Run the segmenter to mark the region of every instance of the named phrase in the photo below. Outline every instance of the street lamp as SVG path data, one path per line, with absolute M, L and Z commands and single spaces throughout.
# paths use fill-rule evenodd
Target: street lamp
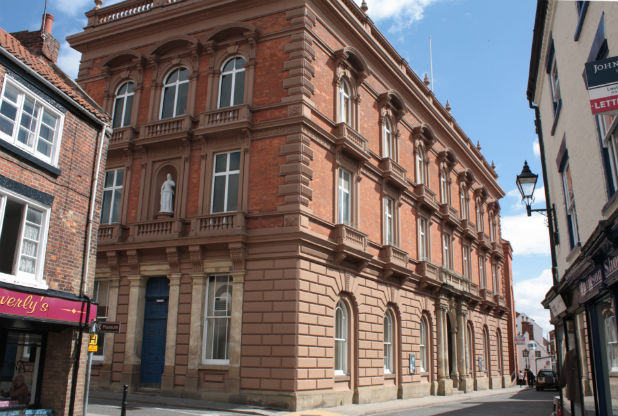
M 516 183 L 520 192 L 522 199 L 526 206 L 527 215 L 531 217 L 531 203 L 534 202 L 534 197 L 533 195 L 538 177 L 538 175 L 531 172 L 527 163 L 525 160 L 521 173 L 517 176 Z
M 533 193 L 535 189 L 538 176 L 531 171 L 526 160 L 521 172 L 516 178 L 516 183 L 522 197 L 522 201 L 526 206 L 527 216 L 531 216 L 532 212 L 546 213 L 547 217 L 547 224 L 549 231 L 552 262 L 552 273 L 554 285 L 558 284 L 557 265 L 555 251 L 555 245 L 559 244 L 559 238 L 556 221 L 555 208 L 553 204 L 549 207 L 549 199 L 548 188 L 545 189 L 546 197 L 546 208 L 538 209 L 532 209 L 531 205 L 534 201 Z M 542 169 L 546 177 L 545 168 Z

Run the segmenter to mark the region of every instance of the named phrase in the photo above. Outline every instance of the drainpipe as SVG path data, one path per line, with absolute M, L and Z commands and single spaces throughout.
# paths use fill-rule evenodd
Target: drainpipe
M 535 125 L 539 143 L 540 154 L 544 187 L 548 225 L 550 248 L 551 256 L 553 285 L 558 293 L 558 272 L 555 246 L 558 242 L 559 238 L 556 225 L 556 221 L 555 208 L 551 201 L 548 182 L 543 135 L 539 107 L 529 100 L 529 107 L 535 111 Z
M 100 131 L 97 135 L 96 144 L 97 151 L 96 156 L 96 163 L 93 167 L 91 178 L 92 185 L 89 200 L 89 211 L 86 224 L 84 241 L 85 245 L 82 264 L 82 270 L 79 289 L 79 297 L 86 299 L 87 303 L 86 324 L 85 326 L 80 322 L 74 355 L 75 357 L 72 374 L 71 390 L 68 415 L 73 416 L 75 404 L 75 399 L 79 366 L 84 328 L 88 329 L 89 323 L 88 323 L 91 302 L 89 297 L 84 295 L 84 285 L 88 277 L 90 261 L 90 255 L 92 236 L 92 229 L 95 209 L 98 184 L 98 179 L 103 153 L 103 148 L 105 141 L 105 135 L 108 128 L 108 124 L 103 124 Z

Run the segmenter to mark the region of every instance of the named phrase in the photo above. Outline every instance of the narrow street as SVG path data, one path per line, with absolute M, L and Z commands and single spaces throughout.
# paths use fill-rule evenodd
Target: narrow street
M 552 403 L 553 397 L 558 393 L 555 391 L 537 391 L 533 389 L 526 389 L 513 393 L 509 393 L 469 400 L 465 400 L 428 407 L 405 410 L 399 410 L 392 412 L 378 413 L 382 416 L 403 416 L 407 415 L 424 416 L 444 415 L 461 416 L 493 415 L 510 416 L 524 415 L 529 416 L 550 416 L 552 412 Z
M 359 405 L 350 405 L 333 408 L 308 410 L 293 413 L 242 406 L 237 407 L 211 402 L 205 403 L 211 408 L 200 408 L 199 401 L 170 399 L 169 404 L 163 404 L 161 400 L 149 404 L 142 395 L 142 402 L 135 396 L 127 409 L 127 416 L 165 416 L 169 415 L 214 416 L 229 416 L 247 414 L 270 416 L 359 416 L 377 415 L 382 416 L 431 416 L 442 415 L 465 416 L 490 415 L 509 416 L 550 416 L 552 412 L 552 401 L 557 391 L 537 391 L 533 389 L 510 388 L 502 392 L 489 390 L 451 396 L 438 396 Z M 88 409 L 88 416 L 116 416 L 120 413 L 119 402 L 98 399 L 91 402 Z

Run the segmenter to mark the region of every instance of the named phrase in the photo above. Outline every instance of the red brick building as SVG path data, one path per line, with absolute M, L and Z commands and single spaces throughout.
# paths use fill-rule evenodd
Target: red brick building
M 55 65 L 59 44 L 51 35 L 52 17 L 48 15 L 43 31 L 8 34 L 0 28 L 0 366 L 0 390 L 8 392 L 14 382 L 16 388 L 4 399 L 0 399 L 0 411 L 30 407 L 50 409 L 57 415 L 82 415 L 88 324 L 96 318 L 96 306 L 90 304 L 88 294 L 92 292 L 94 276 L 98 220 L 95 215 L 97 187 L 100 195 L 104 170 L 107 114 Z
M 97 388 L 118 390 L 125 382 L 133 390 L 153 388 L 160 394 L 263 403 L 293 409 L 382 400 L 501 387 L 510 382 L 512 347 L 512 300 L 509 245 L 500 236 L 498 200 L 503 196 L 494 171 L 451 116 L 357 5 L 351 1 L 128 1 L 87 12 L 88 23 L 83 32 L 69 37 L 69 43 L 83 54 L 78 81 L 114 118 L 114 130 L 109 148 L 96 271 L 101 319 L 122 322 L 121 334 L 106 334 L 93 381 Z

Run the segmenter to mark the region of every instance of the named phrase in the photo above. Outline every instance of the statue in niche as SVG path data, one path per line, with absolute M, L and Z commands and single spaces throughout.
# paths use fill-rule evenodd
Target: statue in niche
M 167 180 L 163 182 L 161 187 L 160 208 L 160 213 L 173 213 L 173 200 L 175 184 L 170 173 L 167 173 Z

